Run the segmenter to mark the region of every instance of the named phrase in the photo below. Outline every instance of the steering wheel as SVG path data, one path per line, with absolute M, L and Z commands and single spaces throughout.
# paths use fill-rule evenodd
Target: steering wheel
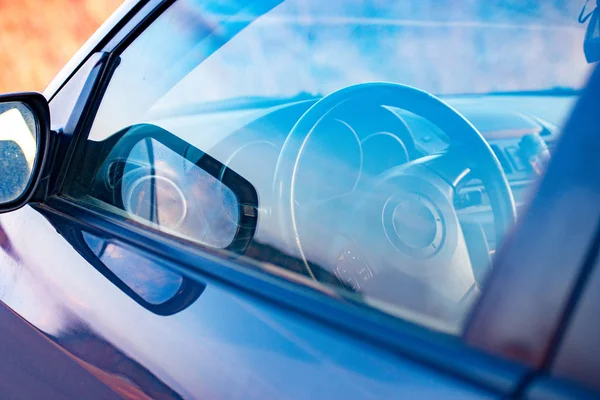
M 296 192 L 296 172 L 308 141 L 318 125 L 327 120 L 333 111 L 349 103 L 400 108 L 427 119 L 447 134 L 450 144 L 444 152 L 426 156 L 392 168 L 380 175 L 346 202 L 352 207 L 340 224 L 344 230 L 341 244 L 334 234 L 329 235 L 332 241 L 321 246 L 337 250 L 335 273 L 349 288 L 368 296 L 418 309 L 444 308 L 443 302 L 460 303 L 476 286 L 467 247 L 453 202 L 457 185 L 469 173 L 480 179 L 488 195 L 494 217 L 496 237 L 500 238 L 516 219 L 515 202 L 505 174 L 497 157 L 479 131 L 457 111 L 440 99 L 428 93 L 412 87 L 393 83 L 365 83 L 343 88 L 321 99 L 310 107 L 299 119 L 284 142 L 277 164 L 274 177 L 274 188 L 283 236 L 294 251 L 299 254 L 311 276 L 316 279 L 307 259 L 302 237 L 298 233 Z

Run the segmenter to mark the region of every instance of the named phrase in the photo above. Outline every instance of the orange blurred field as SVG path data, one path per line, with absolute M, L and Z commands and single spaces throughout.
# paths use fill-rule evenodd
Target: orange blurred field
M 42 91 L 54 76 L 80 47 L 124 0 L 0 0 L 0 93 L 6 92 L 31 90 Z

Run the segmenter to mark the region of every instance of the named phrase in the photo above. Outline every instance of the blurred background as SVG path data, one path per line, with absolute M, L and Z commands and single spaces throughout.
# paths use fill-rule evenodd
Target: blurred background
M 31 90 L 42 91 L 64 65 L 96 30 L 124 0 L 0 0 L 0 93 L 6 92 Z

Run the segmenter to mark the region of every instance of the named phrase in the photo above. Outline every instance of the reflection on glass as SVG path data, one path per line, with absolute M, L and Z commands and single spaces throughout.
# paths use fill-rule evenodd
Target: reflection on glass
M 0 203 L 5 203 L 13 201 L 20 197 L 26 189 L 29 183 L 35 161 L 37 148 L 36 137 L 36 130 L 33 114 L 24 104 L 17 102 L 11 102 L 0 105 Z
M 290 271 L 326 284 L 345 288 L 366 304 L 409 320 L 456 334 L 478 290 L 477 284 L 490 268 L 491 255 L 501 243 L 496 228 L 499 219 L 491 206 L 499 202 L 499 194 L 521 208 L 527 203 L 527 194 L 549 157 L 548 144 L 556 142 L 558 127 L 568 112 L 589 69 L 580 47 L 586 29 L 575 22 L 581 6 L 571 2 L 534 0 L 526 2 L 475 0 L 463 4 L 431 0 L 385 1 L 362 0 L 327 2 L 316 0 L 262 1 L 260 7 L 247 7 L 245 2 L 178 0 L 127 48 L 106 92 L 89 137 L 91 143 L 101 143 L 125 127 L 145 123 L 157 125 L 246 177 L 261 198 L 256 231 L 244 255 L 286 275 Z M 218 181 L 152 139 L 143 139 L 130 153 L 122 184 L 123 208 L 135 219 L 160 230 L 217 247 L 225 247 L 236 227 L 237 213 L 234 198 Z M 303 138 L 290 134 L 302 116 L 315 115 L 315 102 L 345 86 L 377 81 L 399 83 L 444 96 L 444 101 L 464 115 L 489 142 L 503 166 L 514 196 L 502 195 L 501 184 L 483 187 L 476 173 L 464 175 L 456 190 L 438 186 L 446 179 L 426 175 L 428 162 L 435 164 L 435 156 L 463 140 L 457 131 L 443 128 L 392 100 L 392 92 L 353 97 L 334 109 L 326 110 Z M 520 137 L 527 132 L 536 132 L 541 138 L 520 149 Z M 472 154 L 462 154 L 453 162 L 449 152 L 448 173 Z M 478 167 L 498 166 L 492 155 Z M 279 176 L 288 164 L 294 175 Z
M 183 278 L 158 262 L 149 259 L 124 247 L 83 231 L 83 236 L 86 243 L 99 260 L 126 285 L 145 301 L 155 305 L 164 303 L 175 296 L 182 284 Z
M 123 172 L 121 193 L 125 210 L 130 214 L 150 223 L 158 229 L 213 247 L 224 248 L 231 244 L 237 232 L 239 216 L 238 204 L 235 194 L 220 181 L 191 162 L 154 139 L 145 139 L 134 146 L 129 156 Z

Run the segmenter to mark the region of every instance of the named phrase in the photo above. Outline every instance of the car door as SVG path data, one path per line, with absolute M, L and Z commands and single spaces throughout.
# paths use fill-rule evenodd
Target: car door
M 123 397 L 178 398 L 489 398 L 521 394 L 528 380 L 543 365 L 539 362 L 554 346 L 554 330 L 564 323 L 564 309 L 571 300 L 573 285 L 592 247 L 598 213 L 594 204 L 595 186 L 560 171 L 567 164 L 576 172 L 581 166 L 572 151 L 587 145 L 591 135 L 581 135 L 577 126 L 589 113 L 585 107 L 598 103 L 594 80 L 579 114 L 575 113 L 556 154 L 565 154 L 552 164 L 526 217 L 504 248 L 496 270 L 467 324 L 455 333 L 424 326 L 343 296 L 336 290 L 272 266 L 291 263 L 285 255 L 272 253 L 260 263 L 238 256 L 248 249 L 244 234 L 236 237 L 236 246 L 223 249 L 205 236 L 162 229 L 154 212 L 127 215 L 94 201 L 109 202 L 99 190 L 76 185 L 90 175 L 89 135 L 95 123 L 114 125 L 117 119 L 106 118 L 106 95 L 132 78 L 126 65 L 133 51 L 135 62 L 151 62 L 135 48 L 137 37 L 174 26 L 172 17 L 190 12 L 185 1 L 169 6 L 150 2 L 122 9 L 122 20 L 90 46 L 90 51 L 54 94 L 49 93 L 54 130 L 60 136 L 47 177 L 49 195 L 45 201 L 2 215 L 2 301 L 101 382 Z M 120 166 L 93 169 L 109 179 L 131 173 L 133 183 L 140 184 L 136 166 L 162 158 L 182 168 L 175 175 L 190 174 L 214 189 L 216 159 L 200 154 L 161 128 L 139 126 L 137 132 L 127 131 L 98 152 L 113 153 L 123 137 L 139 136 L 126 150 L 136 152 L 135 167 Z M 576 237 L 558 246 L 550 231 L 542 229 L 550 213 L 556 226 L 574 218 L 578 221 Z M 238 172 L 230 170 L 228 187 L 249 207 L 258 201 Z M 552 201 L 565 187 L 586 188 L 575 210 L 570 201 Z M 244 232 L 255 229 L 257 215 L 241 206 L 238 217 L 244 216 Z M 543 323 L 532 327 L 531 313 L 543 310 Z M 554 260 L 552 276 L 545 276 L 542 261 Z M 219 204 L 227 204 L 227 188 L 220 188 Z M 156 66 L 157 72 L 170 66 L 167 57 Z M 136 197 L 130 195 L 119 200 L 122 207 Z M 551 293 L 550 300 L 531 293 Z M 108 103 L 108 107 L 120 109 L 126 105 Z M 234 25 L 232 34 L 243 27 Z

